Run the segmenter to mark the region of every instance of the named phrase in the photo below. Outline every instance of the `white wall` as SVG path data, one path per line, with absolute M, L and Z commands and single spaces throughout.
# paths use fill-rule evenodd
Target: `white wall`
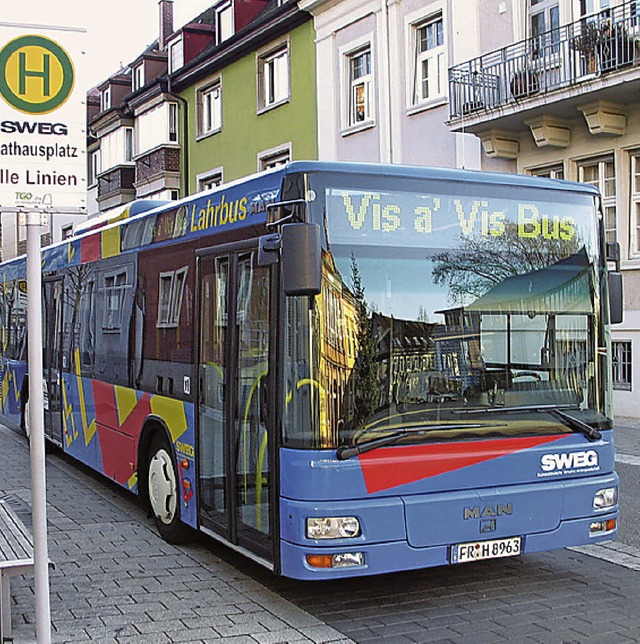
M 623 323 L 613 326 L 612 340 L 627 341 L 632 341 L 632 391 L 614 390 L 613 407 L 615 416 L 630 417 L 640 417 L 640 406 L 638 392 L 640 385 L 640 347 L 640 311 L 636 310 L 632 311 L 625 310 Z
M 503 160 L 490 160 L 482 155 L 480 144 L 474 135 L 452 134 L 446 125 L 448 114 L 447 93 L 417 107 L 412 104 L 413 68 L 415 56 L 415 23 L 438 13 L 442 15 L 445 35 L 445 67 L 478 54 L 482 37 L 492 30 L 505 38 L 505 29 L 510 34 L 512 21 L 510 10 L 501 11 L 494 2 L 495 24 L 481 31 L 479 21 L 479 0 L 386 0 L 386 14 L 383 0 L 344 0 L 340 2 L 306 0 L 299 4 L 314 13 L 317 54 L 318 124 L 319 158 L 326 160 L 388 162 L 418 165 L 511 170 L 514 164 Z M 347 103 L 348 71 L 345 61 L 347 53 L 370 41 L 374 92 L 372 104 L 374 116 L 373 123 L 358 127 L 347 127 L 345 116 Z M 447 81 L 445 71 L 444 88 Z
M 135 128 L 136 143 L 135 154 L 138 155 L 143 154 L 161 145 L 166 145 L 169 141 L 169 110 L 168 103 L 164 103 L 141 114 L 136 117 Z

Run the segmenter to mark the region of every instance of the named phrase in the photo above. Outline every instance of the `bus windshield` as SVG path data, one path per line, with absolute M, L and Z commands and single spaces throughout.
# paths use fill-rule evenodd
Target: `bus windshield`
M 599 227 L 594 196 L 586 192 L 484 183 L 452 182 L 323 173 L 308 176 L 306 196 L 312 217 L 324 230 L 322 293 L 318 297 L 289 299 L 287 307 L 285 445 L 327 447 L 363 443 L 400 433 L 400 442 L 568 432 L 574 431 L 572 420 L 595 427 L 607 428 L 607 376 L 599 349 L 605 345 Z

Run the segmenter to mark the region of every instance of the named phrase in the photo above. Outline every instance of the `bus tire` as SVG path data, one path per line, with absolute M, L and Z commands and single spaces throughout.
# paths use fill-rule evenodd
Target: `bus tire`
M 30 441 L 30 430 L 29 407 L 29 393 L 28 374 L 24 376 L 21 387 L 20 398 L 20 409 L 21 413 L 20 418 L 20 428 L 24 433 L 28 441 Z
M 169 443 L 165 436 L 158 431 L 151 442 L 147 471 L 147 489 L 149 505 L 157 530 L 164 540 L 173 544 L 184 543 L 188 538 L 188 528 L 180 521 L 180 494 L 177 471 Z
M 30 429 L 29 408 L 29 401 L 27 400 L 22 407 L 21 414 L 21 428 L 23 431 L 28 442 L 30 442 L 30 437 L 31 433 Z

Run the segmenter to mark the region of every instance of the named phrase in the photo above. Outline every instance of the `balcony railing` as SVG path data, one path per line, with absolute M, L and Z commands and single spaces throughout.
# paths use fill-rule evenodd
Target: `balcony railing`
M 158 176 L 168 173 L 180 173 L 180 149 L 173 147 L 162 147 L 156 149 L 149 153 L 136 159 L 136 182 L 138 183 L 150 180 Z
M 640 0 L 615 7 L 485 54 L 449 69 L 450 118 L 455 119 L 480 110 L 489 110 L 515 103 L 527 97 L 547 93 L 577 84 L 628 66 L 640 64 Z
M 134 189 L 135 168 L 132 166 L 119 166 L 103 173 L 98 176 L 98 191 L 97 198 L 99 201 L 126 191 L 130 191 Z

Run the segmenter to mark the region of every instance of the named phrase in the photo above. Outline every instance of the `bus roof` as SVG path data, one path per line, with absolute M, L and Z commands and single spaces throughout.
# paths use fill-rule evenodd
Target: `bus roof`
M 328 172 L 356 174 L 366 174 L 378 176 L 392 176 L 441 181 L 451 181 L 455 182 L 466 181 L 476 183 L 493 184 L 497 183 L 515 187 L 523 187 L 583 192 L 598 195 L 599 190 L 590 184 L 511 173 L 503 173 L 475 170 L 393 164 L 345 162 L 307 161 L 293 161 L 286 165 L 285 174 L 304 172 Z
M 504 185 L 509 187 L 576 192 L 597 196 L 600 192 L 592 185 L 516 174 L 433 167 L 372 163 L 312 161 L 292 161 L 285 165 L 231 181 L 209 190 L 164 203 L 151 200 L 138 200 L 126 205 L 121 213 L 105 220 L 98 217 L 83 224 L 71 238 L 56 243 L 43 250 L 43 268 L 45 272 L 64 266 L 79 264 L 96 259 L 117 255 L 135 249 L 133 245 L 127 249 L 122 245 L 119 234 L 109 233 L 120 227 L 126 228 L 145 218 L 162 217 L 164 213 L 188 209 L 190 213 L 189 230 L 182 238 L 198 236 L 212 231 L 208 220 L 201 228 L 195 224 L 196 210 L 200 214 L 211 211 L 211 201 L 221 200 L 220 205 L 233 201 L 237 211 L 238 203 L 246 209 L 247 217 L 245 224 L 264 224 L 266 220 L 266 204 L 278 199 L 281 181 L 284 176 L 296 173 L 330 173 L 423 179 L 429 181 Z M 26 269 L 24 255 L 1 263 L 6 276 L 22 276 Z M 177 241 L 177 234 L 139 246 Z

